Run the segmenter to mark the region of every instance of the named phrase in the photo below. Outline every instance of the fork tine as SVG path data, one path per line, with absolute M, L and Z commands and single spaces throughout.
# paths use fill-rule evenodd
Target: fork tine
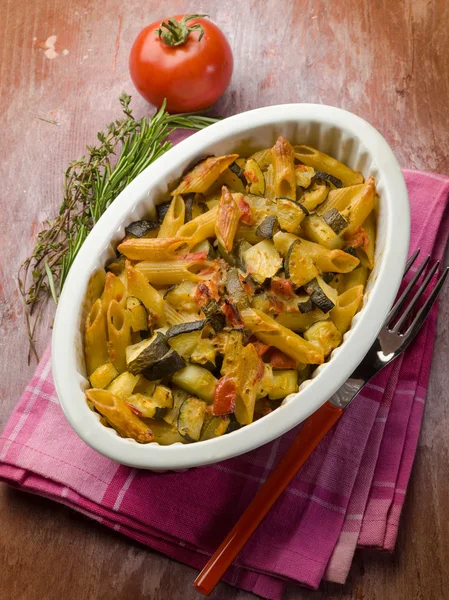
M 430 255 L 429 254 L 418 269 L 414 276 L 408 284 L 403 292 L 388 314 L 386 320 L 385 325 L 388 326 L 392 320 L 405 303 L 406 298 L 410 291 L 413 287 L 427 265 L 430 259 Z M 407 264 L 407 269 L 409 263 L 413 258 L 413 262 L 416 257 L 413 255 Z
M 437 282 L 434 288 L 423 306 L 419 310 L 410 326 L 404 335 L 407 344 L 411 342 L 421 328 L 421 326 L 427 317 L 442 288 L 449 273 L 449 267 L 447 267 Z
M 440 262 L 438 260 L 431 269 L 425 278 L 422 284 L 414 296 L 404 312 L 398 320 L 395 326 L 392 331 L 396 333 L 399 332 L 402 326 L 406 320 L 410 315 L 413 309 L 426 289 L 430 281 L 439 267 Z
M 420 248 L 418 248 L 409 259 L 406 264 L 403 276 L 405 276 L 408 272 L 411 267 L 415 261 L 420 252 Z

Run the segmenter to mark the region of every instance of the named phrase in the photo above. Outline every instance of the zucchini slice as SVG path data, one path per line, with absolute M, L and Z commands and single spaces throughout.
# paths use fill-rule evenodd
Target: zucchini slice
M 223 416 L 216 416 L 211 418 L 204 421 L 203 426 L 201 431 L 200 440 L 203 441 L 221 436 L 226 432 L 229 426 L 231 419 L 227 414 Z
M 199 340 L 190 357 L 190 361 L 193 363 L 198 364 L 209 370 L 215 369 L 216 365 L 215 363 L 216 359 L 216 355 L 217 351 L 211 339 L 204 338 Z
M 204 252 L 206 253 L 206 259 L 209 260 L 213 260 L 217 257 L 214 249 L 211 243 L 206 239 L 201 242 L 192 248 L 191 252 L 193 253 Z
M 173 406 L 166 412 L 162 418 L 167 423 L 174 426 L 177 422 L 180 409 L 182 404 L 189 397 L 188 393 L 175 387 L 172 391 L 173 395 Z
M 131 328 L 133 332 L 148 331 L 148 313 L 145 307 L 141 301 L 137 298 L 133 296 L 128 296 L 126 302 L 126 308 L 130 315 L 130 322 Z
M 244 272 L 246 272 L 246 265 L 244 257 L 245 252 L 252 247 L 250 243 L 245 240 L 241 240 L 232 253 L 235 254 L 235 266 Z
M 191 356 L 200 340 L 202 332 L 200 330 L 182 334 L 170 338 L 169 343 L 170 347 L 174 349 L 184 360 L 188 360 Z
M 146 368 L 143 374 L 148 380 L 152 381 L 168 377 L 185 367 L 185 361 L 174 349 L 170 349 L 164 356 L 155 362 L 148 368 Z
M 334 176 L 328 173 L 320 171 L 316 171 L 315 174 L 314 179 L 317 180 L 327 181 L 333 184 L 336 188 L 340 188 L 344 186 L 341 180 Z
M 162 358 L 170 349 L 165 335 L 160 332 L 156 332 L 151 338 L 142 341 L 134 345 L 128 346 L 126 349 L 126 358 L 127 368 L 129 372 L 135 375 L 143 372 L 150 367 L 158 360 Z
M 243 185 L 244 186 L 246 186 L 248 182 L 244 174 L 244 169 L 235 162 L 230 164 L 228 168 L 238 177 Z
M 217 241 L 217 248 L 218 252 L 221 257 L 228 265 L 233 266 L 231 267 L 236 266 L 235 258 L 232 252 L 228 253 L 226 249 Z
M 282 197 L 276 198 L 277 214 L 281 229 L 291 233 L 298 233 L 302 220 L 307 216 L 308 212 L 304 206 L 291 199 Z
M 125 228 L 126 235 L 127 234 L 137 238 L 141 238 L 150 232 L 158 228 L 161 225 L 155 221 L 143 220 L 139 220 L 133 222 Z
M 176 284 L 167 290 L 164 296 L 164 300 L 168 301 L 175 309 L 192 312 L 199 309 L 198 308 L 195 298 L 196 284 L 192 281 L 183 281 L 182 283 Z
M 219 304 L 215 300 L 211 300 L 201 308 L 215 332 L 218 333 L 223 330 L 226 325 L 226 318 Z
M 165 217 L 166 213 L 167 213 L 171 203 L 171 200 L 168 201 L 160 204 L 156 206 L 156 211 L 159 225 L 161 224 Z
M 177 324 L 171 327 L 167 330 L 165 334 L 167 339 L 173 338 L 181 335 L 193 332 L 201 331 L 206 324 L 206 319 L 190 322 Z
M 173 377 L 173 382 L 175 385 L 191 394 L 195 394 L 200 398 L 211 404 L 213 403 L 214 392 L 217 381 L 217 379 L 206 369 L 197 365 L 190 364 L 176 373 Z
M 183 197 L 185 205 L 185 210 L 184 223 L 186 223 L 192 220 L 193 216 L 193 209 L 195 194 L 193 191 L 192 193 L 188 193 L 183 195 Z
M 317 276 L 319 272 L 310 256 L 302 251 L 301 240 L 299 239 L 293 242 L 290 246 L 284 261 L 285 276 L 290 279 L 295 286 L 299 287 L 304 285 Z
M 119 257 L 115 259 L 106 266 L 106 270 L 107 272 L 111 272 L 118 277 L 122 273 L 124 272 L 126 264 L 126 258 L 124 255 L 120 255 Z
M 206 403 L 195 397 L 189 397 L 181 406 L 178 417 L 177 426 L 179 434 L 189 442 L 195 442 L 199 440 L 205 417 L 206 411 Z
M 262 172 L 257 162 L 253 159 L 247 159 L 245 167 L 244 175 L 247 180 L 249 184 L 249 192 L 254 195 L 263 196 L 265 192 L 265 180 Z
M 272 400 L 277 400 L 285 398 L 288 395 L 298 391 L 298 371 L 294 370 L 273 370 L 272 375 L 272 383 L 269 389 L 268 397 Z
M 227 292 L 229 296 L 233 301 L 238 308 L 247 308 L 249 305 L 249 300 L 247 295 L 242 285 L 239 274 L 238 269 L 234 268 L 230 268 L 227 273 L 226 286 Z
M 318 276 L 308 283 L 305 287 L 306 292 L 310 295 L 311 299 L 315 306 L 325 313 L 328 313 L 335 306 L 337 298 L 337 294 L 336 290 L 329 286 L 321 277 Z
M 271 278 L 278 272 L 282 265 L 282 260 L 272 241 L 270 240 L 264 240 L 249 248 L 244 254 L 244 260 L 246 265 L 246 269 L 252 276 L 255 281 L 260 284 L 264 282 L 267 278 Z
M 348 222 L 341 214 L 337 209 L 333 208 L 328 211 L 322 215 L 323 220 L 328 224 L 337 235 L 342 231 L 348 226 Z
M 313 303 L 311 297 L 306 294 L 304 294 L 297 297 L 298 305 L 299 310 L 301 314 L 304 314 L 309 312 L 314 309 L 313 308 Z
M 270 215 L 272 216 L 266 216 L 257 228 L 256 231 L 256 235 L 263 238 L 271 239 L 276 232 L 279 226 L 278 220 L 276 216 Z

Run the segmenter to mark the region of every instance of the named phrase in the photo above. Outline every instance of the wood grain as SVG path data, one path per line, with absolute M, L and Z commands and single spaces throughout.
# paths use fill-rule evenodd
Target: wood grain
M 449 46 L 447 39 L 449 4 L 444 0 L 408 0 L 363 2 L 352 0 L 330 3 L 325 0 L 208 1 L 168 0 L 161 5 L 154 0 L 36 0 L 2 0 L 0 26 L 0 117 L 2 136 L 0 148 L 0 358 L 0 429 L 5 423 L 35 367 L 26 365 L 26 338 L 22 324 L 23 314 L 15 279 L 18 266 L 30 251 L 41 222 L 55 213 L 60 203 L 63 172 L 69 160 L 82 153 L 86 143 L 94 143 L 96 132 L 118 114 L 118 97 L 123 89 L 133 93 L 126 64 L 131 43 L 140 29 L 156 18 L 187 12 L 207 12 L 227 33 L 234 51 L 235 69 L 231 87 L 215 108 L 215 113 L 227 115 L 259 106 L 289 102 L 329 103 L 352 111 L 367 119 L 384 134 L 404 167 L 449 173 Z M 191 586 L 195 572 L 113 533 L 59 505 L 0 486 L 0 567 L 2 574 L 1 598 L 19 600 L 130 599 L 193 599 L 198 597 Z M 449 523 L 445 515 L 449 501 L 449 417 L 447 355 L 449 348 L 449 294 L 443 299 L 425 419 L 396 551 L 392 556 L 367 551 L 357 555 L 346 586 L 324 584 L 317 593 L 290 586 L 285 597 L 289 599 L 440 600 L 449 596 Z M 248 600 L 251 595 L 221 583 L 214 598 Z M 53 309 L 49 305 L 38 334 L 40 352 L 48 341 Z M 136 94 L 133 102 L 139 115 L 150 110 Z M 44 45 L 50 36 L 55 36 L 54 51 Z

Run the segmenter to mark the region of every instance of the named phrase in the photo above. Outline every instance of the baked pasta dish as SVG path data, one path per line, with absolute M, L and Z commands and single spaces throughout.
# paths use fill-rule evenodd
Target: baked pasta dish
M 274 146 L 245 157 L 234 154 L 206 157 L 189 170 L 146 219 L 128 224 L 114 261 L 107 266 L 102 294 L 92 305 L 85 324 L 84 341 L 86 368 L 91 387 L 86 391 L 87 403 L 100 414 L 103 425 L 114 428 L 119 435 L 143 443 L 191 443 L 218 437 L 245 426 L 277 409 L 287 395 L 296 393 L 301 383 L 339 346 L 363 300 L 365 285 L 374 261 L 376 226 L 376 186 L 372 176 L 365 181 L 362 175 L 337 160 L 307 145 L 292 145 L 280 136 Z

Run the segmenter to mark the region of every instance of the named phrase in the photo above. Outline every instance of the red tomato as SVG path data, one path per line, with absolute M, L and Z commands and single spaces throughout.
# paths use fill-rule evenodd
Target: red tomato
M 141 31 L 134 43 L 130 54 L 129 65 L 131 77 L 139 93 L 150 103 L 160 107 L 165 97 L 167 101 L 166 109 L 170 112 L 186 112 L 197 111 L 211 106 L 225 91 L 230 81 L 233 68 L 233 59 L 231 49 L 225 36 L 215 24 L 201 17 L 206 15 L 178 15 L 174 18 L 153 22 Z
M 269 360 L 272 367 L 276 369 L 295 369 L 297 364 L 295 360 L 288 356 L 278 349 L 273 347 L 270 351 Z
M 292 297 L 295 295 L 293 287 L 291 281 L 276 277 L 273 277 L 271 281 L 271 290 L 272 292 L 283 296 Z
M 239 312 L 236 306 L 232 302 L 225 298 L 225 301 L 221 308 L 225 315 L 226 319 L 227 325 L 232 328 L 243 328 L 244 325 Z
M 237 204 L 241 214 L 240 219 L 243 223 L 250 225 L 251 225 L 253 221 L 252 217 L 252 213 L 250 205 L 245 201 L 243 197 L 239 197 Z
M 213 414 L 217 416 L 222 415 L 229 414 L 234 412 L 236 396 L 237 396 L 236 387 L 236 383 L 234 379 L 228 376 L 223 376 L 217 383 L 214 391 Z

